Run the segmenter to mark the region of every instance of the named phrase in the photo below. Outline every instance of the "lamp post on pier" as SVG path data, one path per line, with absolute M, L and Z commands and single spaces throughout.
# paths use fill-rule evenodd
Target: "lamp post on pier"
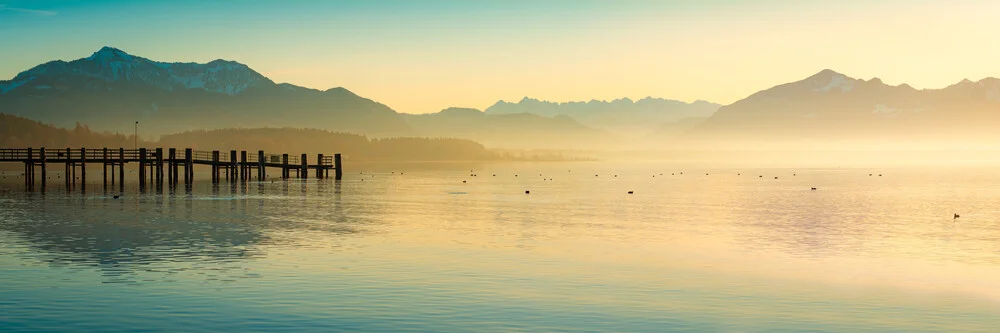
M 137 149 L 137 143 L 138 139 L 137 134 L 137 130 L 139 122 L 137 121 L 135 121 L 134 140 L 134 149 Z

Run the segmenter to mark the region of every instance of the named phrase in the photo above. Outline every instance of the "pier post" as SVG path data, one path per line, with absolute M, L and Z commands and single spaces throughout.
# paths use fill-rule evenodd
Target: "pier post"
M 25 177 L 26 187 L 30 188 L 34 188 L 34 155 L 33 148 L 29 147 L 27 151 L 28 155 L 28 160 L 26 164 L 26 168 Z
M 146 184 L 146 171 L 147 155 L 146 148 L 139 148 L 139 172 L 140 188 L 144 188 Z
M 104 188 L 105 192 L 107 190 L 108 180 L 108 151 L 107 147 L 103 147 L 102 152 L 102 161 L 103 173 L 102 171 Z
M 68 179 L 67 186 L 68 189 L 70 184 L 75 185 L 76 183 L 76 171 L 75 167 L 76 167 L 75 163 L 71 159 L 72 152 L 70 148 L 65 148 L 66 163 Z
M 286 179 L 290 178 L 290 169 L 288 168 L 289 158 L 288 154 L 283 154 L 282 157 L 282 179 Z
M 81 156 L 80 160 L 81 182 L 80 180 L 81 187 L 85 187 L 86 181 L 86 148 L 82 147 L 80 148 Z
M 185 185 L 189 185 L 193 183 L 193 175 L 194 177 L 193 168 L 193 152 L 191 148 L 185 148 Z
M 307 158 L 307 154 L 301 154 L 301 170 L 302 174 L 301 178 L 304 179 L 308 179 L 308 169 Z
M 120 147 L 119 150 L 119 184 L 120 192 L 124 192 L 125 175 L 124 174 L 125 155 L 125 151 L 123 147 Z
M 177 178 L 176 171 L 177 171 L 176 164 L 176 148 L 169 148 L 168 151 L 167 163 L 168 167 L 167 171 L 168 177 L 168 184 L 172 186 L 176 184 L 176 176 Z
M 243 150 L 240 153 L 240 166 L 239 164 L 240 172 L 240 182 L 246 182 L 249 177 L 247 159 L 247 151 Z
M 218 150 L 212 152 L 212 165 L 211 163 L 212 180 L 213 184 L 219 184 L 219 159 L 220 155 Z
M 231 150 L 230 155 L 230 161 L 229 170 L 227 174 L 229 177 L 228 181 L 235 183 L 237 178 L 237 150 Z
M 175 179 L 174 171 L 177 170 L 174 166 L 174 159 L 177 158 L 177 149 L 173 148 L 167 148 L 167 182 L 170 186 L 174 186 L 174 180 Z
M 335 180 L 341 180 L 342 178 L 342 173 L 343 175 L 342 169 L 341 154 L 337 152 L 334 156 L 335 178 Z
M 70 148 L 65 148 L 65 158 L 64 177 L 66 188 L 69 189 L 71 188 L 72 180 L 73 175 L 71 157 L 70 159 L 71 153 Z M 45 178 L 44 176 L 43 174 L 43 178 Z
M 45 147 L 41 147 L 39 151 L 40 157 L 40 164 L 42 177 L 41 182 L 41 189 L 44 191 L 46 184 L 47 175 L 46 166 L 46 156 Z
M 258 180 L 260 181 L 264 181 L 266 177 L 265 166 L 265 155 L 263 150 L 259 150 L 258 153 Z
M 110 183 L 113 187 L 115 184 L 115 178 L 116 180 L 115 173 L 115 165 L 116 165 L 113 158 L 109 152 L 109 157 L 108 161 L 110 170 Z
M 319 179 L 324 179 L 323 174 L 324 168 L 322 164 L 323 162 L 323 154 L 318 154 L 317 157 L 317 161 L 316 178 Z
M 155 152 L 156 156 L 156 182 L 158 187 L 162 187 L 163 181 L 163 148 L 156 148 Z

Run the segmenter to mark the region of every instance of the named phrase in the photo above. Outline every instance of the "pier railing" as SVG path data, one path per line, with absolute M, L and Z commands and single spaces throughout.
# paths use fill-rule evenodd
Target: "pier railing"
M 44 150 L 44 159 L 57 161 L 68 160 L 83 160 L 95 162 L 100 162 L 105 160 L 117 162 L 124 159 L 128 162 L 138 161 L 141 157 L 140 149 L 86 148 L 57 149 L 25 148 L 12 149 L 3 147 L 0 151 L 0 162 L 4 161 L 11 162 L 31 160 L 39 161 L 43 159 L 42 154 Z M 283 154 L 265 154 L 265 163 L 278 164 L 301 165 L 301 156 L 290 154 L 286 163 L 283 159 Z M 196 151 L 192 150 L 192 159 L 196 161 L 213 161 L 214 151 Z M 320 166 L 334 166 L 334 156 L 324 156 L 320 161 L 311 161 Z M 218 163 L 232 163 L 230 151 L 219 151 Z M 152 161 L 157 159 L 155 148 L 146 148 L 146 159 Z M 249 153 L 246 162 L 255 164 L 259 162 L 257 154 Z M 182 149 L 176 153 L 175 159 L 180 160 L 184 158 Z M 164 161 L 170 158 L 164 150 Z

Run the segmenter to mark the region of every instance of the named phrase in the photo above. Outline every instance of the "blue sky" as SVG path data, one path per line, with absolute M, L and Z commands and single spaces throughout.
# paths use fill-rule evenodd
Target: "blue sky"
M 992 31 L 1000 31 L 1000 5 L 989 1 L 895 1 L 628 1 L 188 1 L 0 1 L 0 80 L 48 60 L 83 58 L 106 44 L 153 60 L 205 62 L 219 58 L 243 62 L 272 79 L 320 89 L 342 86 L 404 112 L 432 112 L 450 106 L 485 108 L 499 99 L 514 100 L 527 96 L 558 101 L 654 96 L 691 101 L 699 99 L 728 103 L 774 85 L 800 79 L 827 67 L 858 78 L 880 77 L 888 83 L 937 88 L 962 80 L 1000 75 L 1000 47 L 992 41 Z

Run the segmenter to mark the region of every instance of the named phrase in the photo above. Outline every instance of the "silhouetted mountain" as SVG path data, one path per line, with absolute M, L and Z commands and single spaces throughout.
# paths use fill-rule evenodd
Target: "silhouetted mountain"
M 617 99 L 609 102 L 593 100 L 586 102 L 555 103 L 525 97 L 517 103 L 509 103 L 501 100 L 484 111 L 491 115 L 529 113 L 549 117 L 561 115 L 568 116 L 589 127 L 605 130 L 621 135 L 644 135 L 670 123 L 674 123 L 685 118 L 701 118 L 711 116 L 721 105 L 702 101 L 687 103 L 679 101 L 647 97 L 636 101 L 627 98 Z
M 449 108 L 433 114 L 406 115 L 406 120 L 420 135 L 461 138 L 473 140 L 495 148 L 569 148 L 585 146 L 590 147 L 609 144 L 612 139 L 608 133 L 583 126 L 572 118 L 565 116 L 547 117 L 528 113 L 489 115 L 477 109 L 461 108 Z
M 824 70 L 803 80 L 773 87 L 721 108 L 713 115 L 688 133 L 688 139 L 736 142 L 827 143 L 835 142 L 903 143 L 920 141 L 929 142 L 974 142 L 1000 139 L 994 132 L 1000 123 L 1000 79 L 989 78 L 976 82 L 966 80 L 945 88 L 918 90 L 907 85 L 891 86 L 876 78 L 869 80 L 854 79 L 830 70 Z
M 140 122 L 141 135 L 147 136 L 193 129 L 244 127 L 308 127 L 381 136 L 413 134 L 400 115 L 386 106 L 358 96 L 342 88 L 321 91 L 287 84 L 277 84 L 246 66 L 237 62 L 217 60 L 204 64 L 158 62 L 132 55 L 111 47 L 104 47 L 89 57 L 71 61 L 52 61 L 22 72 L 9 81 L 0 81 L 0 108 L 3 112 L 61 126 L 71 126 L 76 122 L 85 122 L 97 130 L 130 131 L 135 120 Z

